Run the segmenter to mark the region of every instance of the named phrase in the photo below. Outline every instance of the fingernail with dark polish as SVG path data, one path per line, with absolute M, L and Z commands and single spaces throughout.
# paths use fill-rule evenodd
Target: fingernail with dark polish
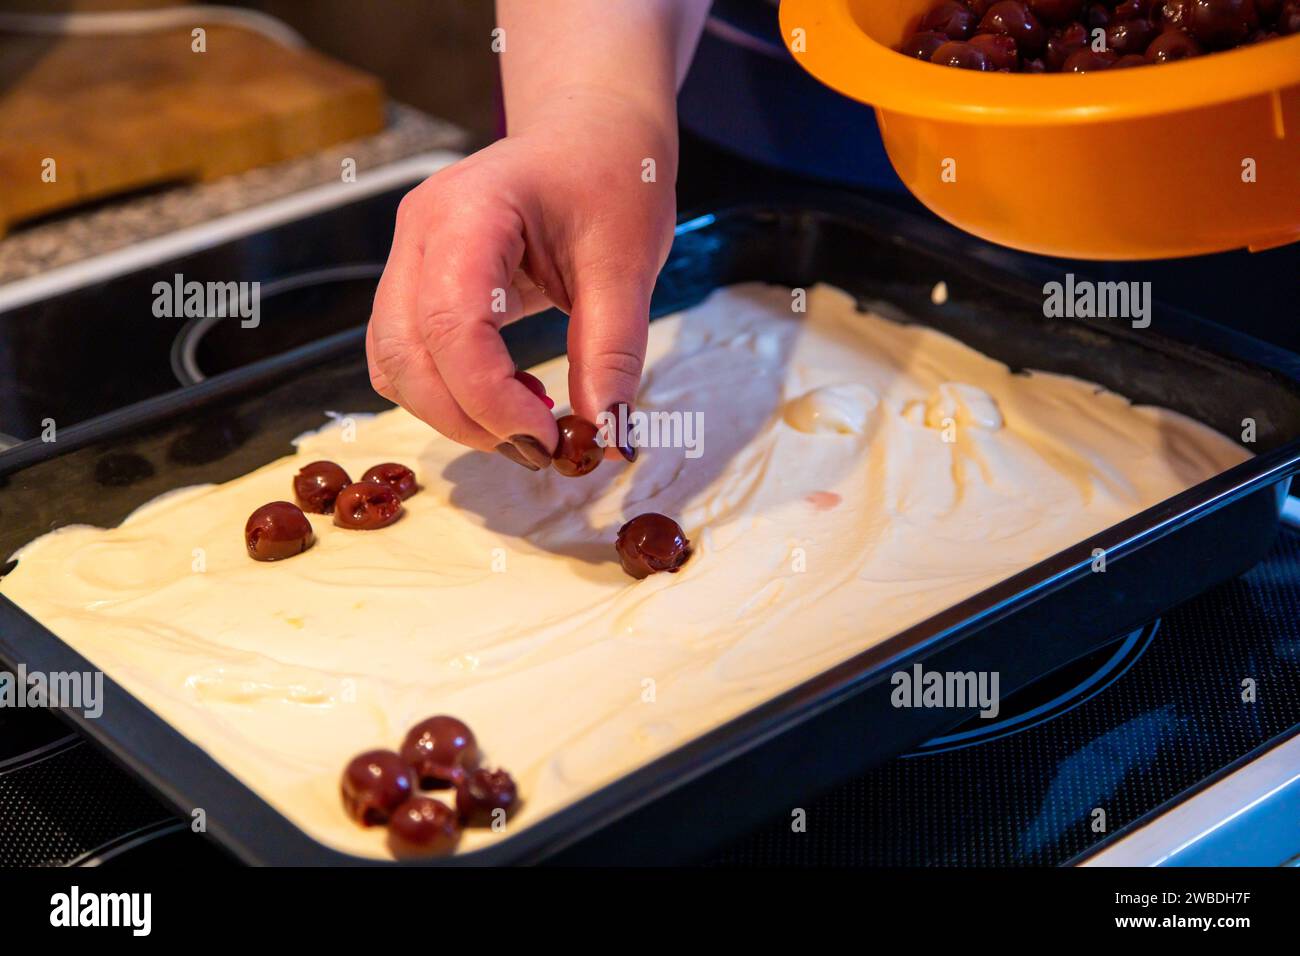
M 616 403 L 607 410 L 614 418 L 613 427 L 615 443 L 621 455 L 630 463 L 635 461 L 637 456 L 637 449 L 628 442 L 627 444 L 617 444 L 620 424 L 628 422 L 631 412 L 631 407 L 626 403 Z M 626 430 L 630 436 L 630 425 Z
M 530 373 L 522 371 L 516 371 L 514 377 L 523 384 L 537 397 L 544 403 L 549 410 L 555 408 L 555 402 L 546 394 L 545 385 L 537 378 Z
M 506 458 L 532 471 L 539 471 L 540 467 L 529 462 L 520 452 L 516 447 L 509 442 L 503 442 L 496 446 L 496 450 Z
M 552 460 L 552 454 L 548 451 L 532 436 L 524 434 L 512 435 L 509 441 L 527 461 L 539 469 L 548 467 Z

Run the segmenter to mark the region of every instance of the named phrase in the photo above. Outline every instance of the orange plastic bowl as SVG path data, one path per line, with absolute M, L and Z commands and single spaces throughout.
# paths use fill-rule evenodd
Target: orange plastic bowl
M 906 186 L 937 215 L 982 238 L 1031 252 L 1083 258 L 1140 259 L 1190 255 L 1246 247 L 1257 250 L 1300 240 L 1300 34 L 1175 63 L 1109 72 L 1030 75 L 974 72 L 938 66 L 904 56 L 894 51 L 937 0 L 781 0 L 780 16 L 784 37 L 797 61 L 819 80 L 850 97 L 873 105 L 891 162 Z

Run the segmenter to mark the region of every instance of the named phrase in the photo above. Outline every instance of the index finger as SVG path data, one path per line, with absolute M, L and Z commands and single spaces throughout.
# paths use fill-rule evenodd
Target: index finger
M 515 378 L 515 365 L 500 335 L 501 326 L 524 311 L 524 303 L 512 280 L 523 258 L 525 247 L 521 222 L 512 212 L 498 210 L 488 213 L 440 223 L 426 239 L 418 302 L 421 331 L 425 345 L 452 396 L 466 415 L 493 435 L 515 446 L 529 462 L 544 468 L 559 437 L 553 416 L 531 391 Z

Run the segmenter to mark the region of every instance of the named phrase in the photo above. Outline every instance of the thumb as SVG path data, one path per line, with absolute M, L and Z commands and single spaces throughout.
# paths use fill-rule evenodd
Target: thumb
M 612 411 L 617 415 L 619 405 L 625 403 L 629 410 L 634 409 L 645 358 L 648 329 L 650 295 L 655 275 L 645 274 L 586 275 L 573 301 L 568 335 L 570 399 L 575 413 L 592 422 L 603 412 Z M 619 447 L 619 451 L 629 462 L 635 458 L 635 449 Z

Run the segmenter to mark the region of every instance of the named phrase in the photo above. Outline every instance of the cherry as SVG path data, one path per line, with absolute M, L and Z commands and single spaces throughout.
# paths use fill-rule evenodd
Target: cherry
M 1274 22 L 1283 5 L 1283 0 L 1255 0 L 1254 6 L 1261 24 L 1265 24 Z
M 1148 19 L 1138 18 L 1139 19 L 1116 20 L 1106 30 L 1106 45 L 1108 50 L 1120 56 L 1143 53 L 1158 33 L 1157 29 Z
M 1195 39 L 1208 48 L 1221 49 L 1232 47 L 1242 42 L 1259 23 L 1253 0 L 1191 0 L 1187 10 L 1186 30 Z
M 395 809 L 410 797 L 414 789 L 414 781 L 409 767 L 395 752 L 379 749 L 363 753 L 352 759 L 345 768 L 341 781 L 341 794 L 345 809 L 351 818 L 365 827 L 385 823 Z
M 490 770 L 482 768 L 465 775 L 456 786 L 456 802 L 458 814 L 464 825 L 491 826 L 495 821 L 496 811 L 501 810 L 508 817 L 517 803 L 517 787 L 512 777 L 504 770 Z
M 1009 35 L 1015 40 L 1020 51 L 1027 55 L 1035 55 L 1042 50 L 1047 38 L 1046 31 L 1022 0 L 1000 0 L 990 7 L 979 23 L 979 32 Z
M 1113 15 L 1115 19 L 1120 20 L 1140 18 L 1151 19 L 1153 15 L 1153 9 L 1157 4 L 1158 0 L 1124 0 L 1114 7 Z
M 407 500 L 419 491 L 419 487 L 414 472 L 406 466 L 396 463 L 389 462 L 372 466 L 362 476 L 362 482 L 371 482 L 387 485 L 403 500 Z
M 1150 63 L 1163 63 L 1172 62 L 1200 55 L 1203 51 L 1195 40 L 1178 30 L 1166 30 L 1152 41 L 1146 50 L 1145 57 Z
M 253 512 L 246 523 L 244 533 L 247 552 L 256 561 L 274 561 L 292 557 L 305 551 L 312 546 L 314 539 L 312 526 L 302 510 L 289 502 L 277 501 L 264 505 Z
M 1090 48 L 1073 51 L 1066 60 L 1062 72 L 1074 72 L 1078 73 L 1089 72 L 1105 69 L 1114 65 L 1118 59 L 1116 55 L 1108 51 L 1095 51 Z
M 947 66 L 980 71 L 986 71 L 991 68 L 986 55 L 978 49 L 963 41 L 949 41 L 937 49 L 931 56 L 931 62 L 942 65 Z
M 929 61 L 933 53 L 949 39 L 945 34 L 935 31 L 921 31 L 914 34 L 900 46 L 899 51 L 905 55 L 922 60 Z
M 1107 5 L 1100 3 L 1092 3 L 1086 8 L 1083 22 L 1089 31 L 1100 28 L 1105 29 L 1110 23 L 1113 17 L 1113 13 Z
M 351 484 L 341 491 L 336 501 L 334 513 L 334 525 L 354 530 L 373 530 L 391 525 L 401 516 L 403 508 L 397 492 L 387 485 L 374 481 L 362 481 Z
M 461 835 L 461 827 L 455 812 L 443 802 L 427 796 L 416 796 L 407 800 L 395 809 L 388 823 L 387 844 L 394 856 L 400 859 L 410 859 L 445 855 L 455 850 Z
M 1160 7 L 1160 18 L 1164 27 L 1183 30 L 1188 29 L 1192 0 L 1166 0 Z
M 1016 71 L 1019 66 L 1019 55 L 1015 41 L 1011 37 L 1000 34 L 980 34 L 968 40 L 969 44 L 984 53 L 992 69 L 997 70 Z
M 616 547 L 624 570 L 633 577 L 640 579 L 659 572 L 676 573 L 692 554 L 691 544 L 678 524 L 662 514 L 647 513 L 638 516 L 622 526 L 618 533 Z
M 1081 24 L 1076 22 L 1071 24 L 1049 39 L 1046 45 L 1044 59 L 1048 68 L 1054 71 L 1059 71 L 1071 53 L 1088 46 L 1088 36 L 1087 29 Z
M 301 468 L 293 480 L 293 489 L 298 505 L 306 512 L 328 514 L 333 511 L 336 499 L 340 491 L 351 483 L 351 479 L 342 467 L 331 461 L 322 460 L 309 463 Z
M 478 766 L 479 752 L 474 734 L 463 721 L 449 715 L 438 715 L 421 721 L 409 730 L 400 751 L 404 761 L 413 768 L 422 787 L 428 789 L 455 783 L 467 771 Z
M 1285 0 L 1278 15 L 1277 26 L 1278 31 L 1283 34 L 1293 34 L 1300 33 L 1300 0 Z
M 552 466 L 561 474 L 567 477 L 576 477 L 586 475 L 597 468 L 604 457 L 604 450 L 597 440 L 599 430 L 596 425 L 576 415 L 561 416 L 557 421 L 559 440 L 552 457 Z
M 1084 0 L 1026 0 L 1031 13 L 1041 21 L 1059 24 L 1063 24 L 1075 19 L 1079 16 L 1083 8 Z
M 1112 69 L 1128 68 L 1149 65 L 1149 61 L 1141 54 L 1128 54 L 1121 57 L 1113 64 Z
M 976 22 L 976 15 L 962 3 L 957 0 L 945 0 L 923 16 L 918 27 L 918 31 L 933 31 L 942 33 L 950 39 L 961 40 L 969 38 L 974 31 Z

